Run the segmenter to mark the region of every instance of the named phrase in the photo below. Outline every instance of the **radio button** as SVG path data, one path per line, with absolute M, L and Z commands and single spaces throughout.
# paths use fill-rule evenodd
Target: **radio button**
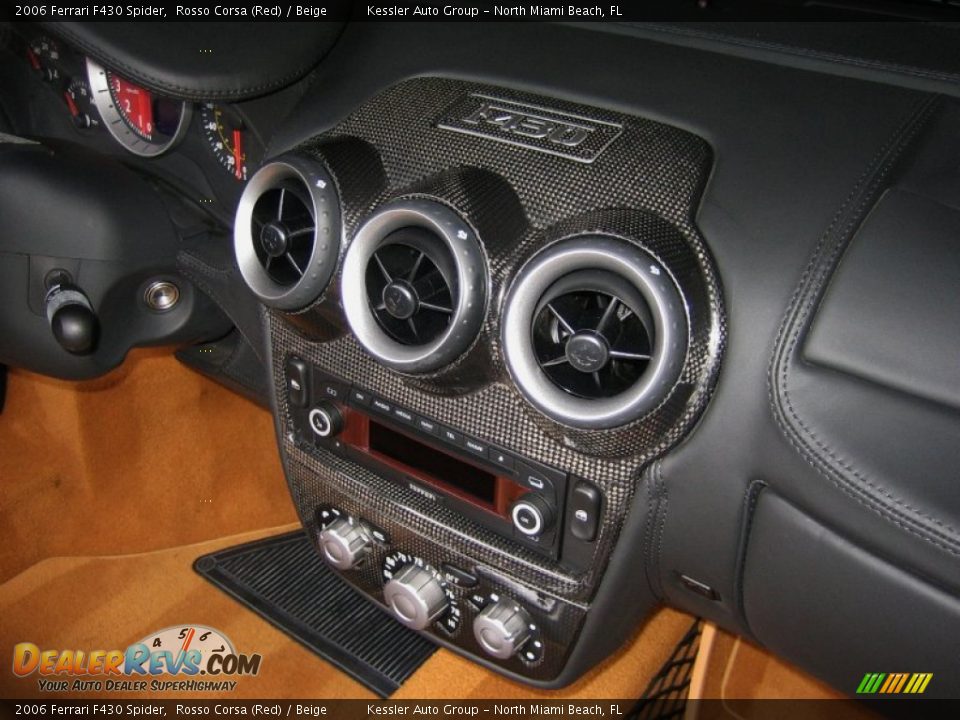
M 353 388 L 350 393 L 350 402 L 355 405 L 361 407 L 366 407 L 370 405 L 371 399 L 371 395 L 367 391 L 357 388 Z
M 341 402 L 345 401 L 347 392 L 346 386 L 341 383 L 331 379 L 314 367 L 312 380 L 314 389 L 314 397 L 320 400 L 324 399 L 337 401 Z
M 466 438 L 464 441 L 464 447 L 473 454 L 484 458 L 488 458 L 488 447 L 486 444 L 470 438 Z
M 517 478 L 520 484 L 535 490 L 552 496 L 554 493 L 554 482 L 550 476 L 557 474 L 552 472 L 548 473 L 544 468 L 535 467 L 526 461 L 518 461 L 516 470 L 517 472 Z M 564 476 L 560 475 L 560 479 Z
M 449 428 L 443 427 L 440 431 L 440 437 L 445 441 L 454 445 L 459 446 L 463 446 L 463 436 L 458 432 Z
M 494 464 L 512 472 L 516 466 L 516 462 L 514 457 L 502 451 L 492 448 L 489 451 L 489 458 Z
M 414 424 L 415 420 L 414 414 L 407 410 L 396 406 L 394 406 L 392 414 L 395 419 L 404 424 L 410 425 Z
M 371 401 L 371 407 L 379 412 L 390 415 L 392 412 L 392 405 L 384 400 L 374 397 Z
M 416 427 L 421 431 L 431 435 L 438 435 L 440 431 L 439 424 L 427 418 L 421 417 L 417 417 L 416 423 Z

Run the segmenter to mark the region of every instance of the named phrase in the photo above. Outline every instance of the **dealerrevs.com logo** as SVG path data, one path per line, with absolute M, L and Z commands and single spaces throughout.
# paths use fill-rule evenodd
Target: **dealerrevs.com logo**
M 262 659 L 260 655 L 238 653 L 227 636 L 215 629 L 197 624 L 169 627 L 147 636 L 123 650 L 103 650 L 43 649 L 30 642 L 17 643 L 13 653 L 13 674 L 24 679 L 36 673 L 40 690 L 50 692 L 83 691 L 106 692 L 233 691 L 238 683 L 233 677 L 258 674 Z

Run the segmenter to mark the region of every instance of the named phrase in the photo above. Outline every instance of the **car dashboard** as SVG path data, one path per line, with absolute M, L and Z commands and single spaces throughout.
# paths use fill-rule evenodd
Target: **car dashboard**
M 99 23 L 18 23 L 4 29 L 0 98 L 0 206 L 7 231 L 0 235 L 0 362 L 71 381 L 98 377 L 118 366 L 136 345 L 176 346 L 179 360 L 270 409 L 290 498 L 305 529 L 316 552 L 339 577 L 408 627 L 512 680 L 545 688 L 567 687 L 607 657 L 663 603 L 753 640 L 849 695 L 871 667 L 933 672 L 930 694 L 956 697 L 960 684 L 948 630 L 960 627 L 958 318 L 960 145 L 956 136 L 960 70 L 943 49 L 957 30 L 943 26 L 752 27 L 669 24 L 396 23 L 288 24 L 302 38 L 295 57 L 259 64 L 211 45 L 217 67 L 204 65 L 207 35 L 187 29 L 166 36 L 167 48 Z M 933 58 L 868 56 L 901 31 L 925 40 Z M 284 44 L 279 28 L 250 51 L 254 59 Z

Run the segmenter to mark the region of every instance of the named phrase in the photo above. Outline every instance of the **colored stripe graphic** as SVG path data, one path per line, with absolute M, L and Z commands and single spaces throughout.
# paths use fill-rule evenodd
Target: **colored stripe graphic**
M 933 677 L 933 673 L 866 673 L 857 688 L 856 694 L 923 694 Z
M 886 680 L 880 688 L 879 692 L 883 694 L 888 693 L 889 689 L 891 685 L 895 680 L 898 677 L 896 673 L 888 675 Z

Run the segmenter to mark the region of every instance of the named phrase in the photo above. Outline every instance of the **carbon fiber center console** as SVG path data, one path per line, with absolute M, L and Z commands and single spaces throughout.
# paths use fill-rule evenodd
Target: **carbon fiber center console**
M 569 682 L 577 671 L 566 667 L 574 649 L 597 641 L 582 630 L 608 574 L 609 561 L 628 517 L 645 466 L 683 438 L 705 406 L 717 374 L 725 334 L 719 282 L 692 218 L 710 168 L 710 147 L 689 132 L 648 120 L 504 89 L 424 77 L 387 89 L 337 126 L 260 170 L 243 194 L 236 226 L 237 257 L 245 278 L 266 305 L 280 446 L 293 500 L 319 551 L 341 575 L 410 626 L 505 673 L 545 686 Z M 642 547 L 635 548 L 637 566 L 612 572 L 641 572 Z

